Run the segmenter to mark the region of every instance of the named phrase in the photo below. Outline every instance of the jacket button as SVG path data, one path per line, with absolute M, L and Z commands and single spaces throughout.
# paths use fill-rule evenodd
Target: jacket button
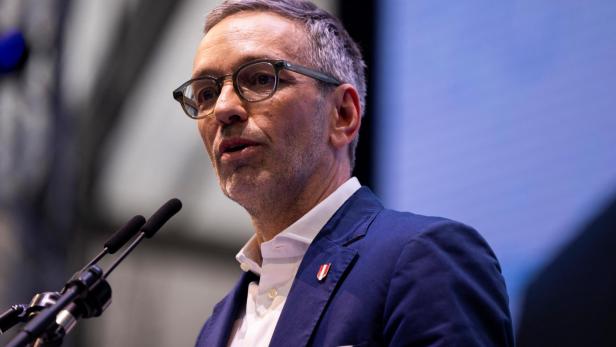
M 268 290 L 268 294 L 267 294 L 269 298 L 269 299 L 273 300 L 277 295 L 278 294 L 276 289 L 274 288 L 272 288 Z

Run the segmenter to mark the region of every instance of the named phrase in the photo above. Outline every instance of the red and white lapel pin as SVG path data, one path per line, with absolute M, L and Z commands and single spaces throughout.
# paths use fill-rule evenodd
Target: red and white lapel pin
M 323 281 L 327 275 L 331 267 L 331 263 L 327 263 L 321 265 L 317 273 L 317 280 L 319 281 Z

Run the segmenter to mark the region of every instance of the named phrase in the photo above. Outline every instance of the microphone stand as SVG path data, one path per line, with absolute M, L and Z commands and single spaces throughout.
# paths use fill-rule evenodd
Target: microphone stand
M 103 272 L 101 268 L 96 265 L 92 265 L 85 271 L 78 273 L 70 280 L 58 299 L 53 305 L 43 310 L 28 322 L 22 329 L 5 347 L 25 347 L 39 337 L 35 346 L 60 346 L 63 338 L 67 330 L 74 325 L 75 317 L 71 318 L 66 314 L 57 318 L 58 315 L 70 304 L 74 302 L 81 303 L 85 308 L 85 313 L 89 313 L 93 316 L 99 316 L 111 302 L 111 288 L 107 282 L 102 278 Z M 90 294 L 96 294 L 91 298 Z
M 14 305 L 7 311 L 0 316 L 0 332 L 4 332 L 17 323 L 32 318 L 22 329 L 5 347 L 26 347 L 35 340 L 33 347 L 56 347 L 61 345 L 64 337 L 74 326 L 79 318 L 87 318 L 100 316 L 111 303 L 112 290 L 106 279 L 125 257 L 145 238 L 150 238 L 174 215 L 181 209 L 182 205 L 178 199 L 171 199 L 152 215 L 146 223 L 142 216 L 136 216 L 119 231 L 108 240 L 103 251 L 96 256 L 90 263 L 70 279 L 60 293 L 47 293 L 37 294 L 33 299 L 29 308 L 24 305 Z M 141 233 L 114 262 L 106 273 L 96 264 L 107 253 L 112 254 L 124 245 L 140 228 Z
M 27 310 L 29 310 L 27 306 L 23 304 L 14 304 L 6 311 L 0 315 L 0 333 L 4 333 L 16 324 L 25 320 L 28 314 Z

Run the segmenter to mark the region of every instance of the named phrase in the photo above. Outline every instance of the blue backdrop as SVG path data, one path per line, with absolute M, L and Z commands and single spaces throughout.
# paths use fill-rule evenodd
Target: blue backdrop
M 387 205 L 399 209 L 460 220 L 477 228 L 491 244 L 501 261 L 509 290 L 513 313 L 517 315 L 524 288 L 535 272 L 616 193 L 616 2 L 604 0 L 522 1 L 501 2 L 487 1 L 420 1 L 380 0 L 380 22 L 375 69 L 377 102 L 374 121 L 377 125 L 377 172 L 376 189 Z

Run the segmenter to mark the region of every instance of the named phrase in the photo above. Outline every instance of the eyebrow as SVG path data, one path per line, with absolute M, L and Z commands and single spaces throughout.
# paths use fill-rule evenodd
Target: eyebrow
M 234 64 L 231 71 L 227 73 L 232 73 L 240 66 L 244 64 L 252 61 L 261 60 L 285 60 L 267 55 L 248 55 L 243 57 Z M 191 78 L 196 78 L 206 76 L 210 76 L 214 77 L 217 76 L 221 76 L 225 74 L 221 69 L 215 67 L 213 68 L 209 68 L 205 67 L 207 68 L 200 69 L 193 73 Z

